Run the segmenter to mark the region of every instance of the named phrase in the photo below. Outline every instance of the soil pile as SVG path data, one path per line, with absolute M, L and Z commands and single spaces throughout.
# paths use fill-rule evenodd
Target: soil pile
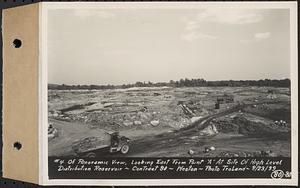
M 210 125 L 201 131 L 199 133 L 200 136 L 212 136 L 218 134 L 219 132 L 214 124 L 211 123 Z
M 258 121 L 254 121 L 250 119 L 245 115 L 238 115 L 232 118 L 218 120 L 214 121 L 217 130 L 224 133 L 230 133 L 241 134 L 246 136 L 255 137 L 276 137 L 279 139 L 289 138 L 290 131 L 288 127 L 276 126 L 267 122 Z

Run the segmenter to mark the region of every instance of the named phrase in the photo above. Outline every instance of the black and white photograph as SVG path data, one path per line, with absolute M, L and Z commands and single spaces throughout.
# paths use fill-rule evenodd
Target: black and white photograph
M 247 170 L 257 171 L 269 171 L 268 178 L 276 178 L 278 174 L 272 172 L 283 173 L 282 178 L 290 178 L 292 150 L 292 133 L 295 125 L 292 116 L 296 114 L 292 109 L 294 77 L 293 79 L 292 53 L 291 10 L 285 6 L 281 8 L 246 6 L 226 6 L 222 3 L 211 6 L 193 6 L 189 4 L 174 6 L 146 6 L 116 6 L 112 3 L 104 7 L 100 5 L 71 8 L 52 8 L 47 10 L 46 54 L 47 70 L 48 157 L 59 163 L 59 158 L 71 158 L 83 162 L 96 161 L 104 158 L 110 160 L 119 159 L 129 161 L 130 165 L 138 165 L 131 171 L 154 172 L 155 164 L 177 165 L 176 160 L 187 159 L 188 164 L 170 169 L 181 173 L 189 171 L 194 172 L 200 169 L 191 165 L 200 165 L 202 159 L 243 160 L 250 159 L 252 167 L 232 167 L 224 165 L 219 169 L 214 166 L 203 165 L 202 171 L 215 172 L 236 172 L 230 178 L 237 178 L 241 173 L 247 178 Z M 85 167 L 62 165 L 58 171 L 67 171 L 86 170 Z M 287 163 L 287 170 L 278 169 L 278 165 L 283 165 L 279 158 L 284 158 Z M 269 158 L 262 164 L 266 169 L 260 170 L 258 165 L 261 158 Z M 260 178 L 255 175 L 249 177 Z

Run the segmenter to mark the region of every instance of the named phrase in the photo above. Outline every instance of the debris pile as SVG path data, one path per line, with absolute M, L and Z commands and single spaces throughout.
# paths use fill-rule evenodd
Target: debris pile
M 190 119 L 191 123 L 194 123 L 202 118 L 201 116 L 196 116 L 194 117 L 193 117 Z
M 199 132 L 199 135 L 202 136 L 213 136 L 219 133 L 219 132 L 216 127 L 212 122 L 209 123 L 211 124 Z
M 230 120 L 221 119 L 213 121 L 218 131 L 219 130 L 220 132 L 227 133 L 234 133 L 238 134 L 239 132 L 239 126 L 233 123 Z
M 278 121 L 275 121 L 273 125 L 281 127 L 287 127 L 287 125 L 288 125 L 286 121 L 282 120 Z
M 205 147 L 203 152 L 206 153 L 208 153 L 212 151 L 215 151 L 217 149 L 213 146 L 209 146 L 211 147 Z
M 216 119 L 212 121 L 216 128 L 219 132 L 226 133 L 241 134 L 246 136 L 263 137 L 276 137 L 283 138 L 288 136 L 290 130 L 289 123 L 283 120 L 275 121 L 271 121 L 270 119 L 260 118 L 257 116 L 251 114 L 245 113 L 242 114 L 238 113 L 233 114 L 235 115 L 226 116 Z

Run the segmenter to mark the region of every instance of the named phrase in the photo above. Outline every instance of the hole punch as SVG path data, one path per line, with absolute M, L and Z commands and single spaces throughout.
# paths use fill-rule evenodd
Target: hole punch
M 20 150 L 22 148 L 22 144 L 19 142 L 15 142 L 13 145 L 14 148 L 18 150 Z
M 16 48 L 20 48 L 22 45 L 22 41 L 18 39 L 14 39 L 13 44 L 14 47 Z

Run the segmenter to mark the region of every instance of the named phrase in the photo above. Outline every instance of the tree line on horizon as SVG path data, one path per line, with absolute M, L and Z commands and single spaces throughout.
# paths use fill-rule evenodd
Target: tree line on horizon
M 274 79 L 254 80 L 231 80 L 211 81 L 207 81 L 203 79 L 190 79 L 184 78 L 186 79 L 181 79 L 177 81 L 171 80 L 168 82 L 158 82 L 156 83 L 148 81 L 149 82 L 141 82 L 139 81 L 133 84 L 111 85 L 112 84 L 102 85 L 78 85 L 56 84 L 48 84 L 48 89 L 57 90 L 91 90 L 112 89 L 124 89 L 134 87 L 161 87 L 165 86 L 170 87 L 245 87 L 249 86 L 270 87 L 285 87 L 290 88 L 290 79 L 284 79 L 278 80 Z

